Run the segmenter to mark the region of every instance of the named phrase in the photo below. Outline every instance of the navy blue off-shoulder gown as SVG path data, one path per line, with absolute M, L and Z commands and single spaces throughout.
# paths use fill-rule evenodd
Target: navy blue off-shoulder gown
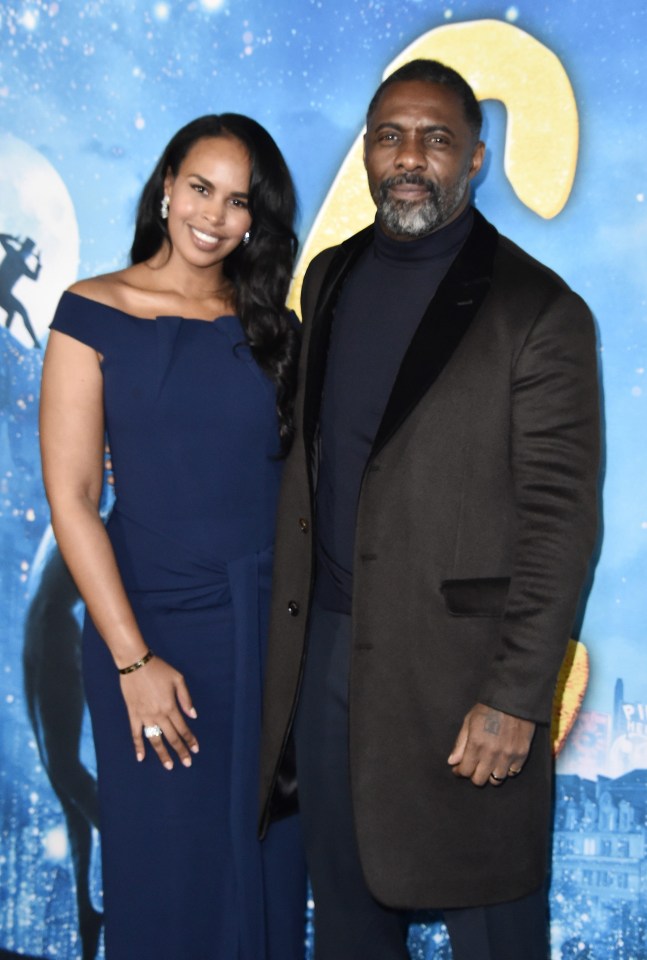
M 261 696 L 276 503 L 281 472 L 273 385 L 254 360 L 237 317 L 227 315 L 211 322 L 166 316 L 146 320 L 68 292 L 63 296 L 51 327 L 96 349 L 102 357 L 106 426 L 116 478 L 116 500 L 107 527 L 124 584 L 146 644 L 184 674 L 199 718 L 188 722 L 199 739 L 200 751 L 187 770 L 176 760 L 173 771 L 165 771 L 150 746 L 144 761 L 137 764 L 117 671 L 108 650 L 88 615 L 84 626 L 83 669 L 97 756 L 100 805 L 107 960 L 302 960 L 306 877 L 296 817 L 275 824 L 263 844 L 256 838 L 257 780 Z

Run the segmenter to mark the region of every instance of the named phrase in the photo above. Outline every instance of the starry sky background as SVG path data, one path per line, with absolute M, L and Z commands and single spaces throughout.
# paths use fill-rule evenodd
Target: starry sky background
M 645 259 L 647 235 L 646 138 L 644 45 L 647 38 L 647 6 L 634 2 L 612 8 L 601 0 L 560 0 L 554 3 L 511 6 L 467 0 L 389 0 L 306 0 L 268 4 L 255 0 L 43 2 L 33 1 L 0 6 L 0 129 L 26 141 L 50 161 L 64 181 L 72 199 L 80 233 L 80 277 L 124 266 L 138 194 L 166 141 L 183 123 L 205 112 L 248 112 L 268 128 L 283 150 L 294 175 L 301 203 L 300 234 L 303 241 L 340 165 L 363 123 L 363 111 L 387 64 L 412 40 L 437 25 L 486 18 L 508 20 L 555 51 L 568 72 L 580 110 L 581 144 L 576 181 L 566 208 L 553 220 L 545 221 L 520 204 L 501 168 L 506 117 L 501 103 L 486 102 L 487 174 L 477 189 L 477 205 L 503 232 L 561 273 L 589 302 L 598 320 L 602 347 L 608 445 L 605 490 L 605 542 L 582 634 L 595 649 L 595 673 L 606 677 L 603 689 L 594 675 L 588 696 L 597 709 L 607 708 L 607 677 L 624 664 L 627 699 L 647 699 L 647 681 L 640 669 L 645 619 L 644 585 L 647 568 L 647 446 L 644 442 L 646 304 Z
M 363 124 L 363 112 L 388 63 L 421 34 L 443 24 L 491 18 L 513 23 L 549 47 L 563 63 L 574 89 L 580 117 L 580 154 L 574 187 L 565 209 L 553 220 L 543 220 L 518 201 L 502 170 L 506 112 L 500 103 L 486 102 L 487 175 L 477 185 L 476 203 L 501 231 L 562 274 L 592 307 L 600 331 L 606 426 L 604 541 L 581 633 L 592 654 L 592 673 L 585 708 L 610 713 L 616 676 L 624 679 L 625 700 L 647 702 L 647 675 L 644 664 L 647 562 L 647 445 L 645 435 L 647 320 L 647 137 L 645 47 L 647 40 L 647 6 L 640 0 L 615 5 L 603 0 L 558 0 L 510 5 L 474 0 L 302 0 L 165 0 L 5 0 L 0 6 L 0 230 L 12 231 L 2 214 L 17 202 L 3 178 L 2 136 L 8 134 L 34 149 L 58 173 L 71 199 L 80 237 L 79 278 L 125 266 L 138 194 L 165 143 L 181 125 L 202 113 L 232 111 L 250 114 L 271 130 L 292 169 L 300 198 L 300 236 L 303 242 L 337 171 Z M 9 751 L 7 736 L 21 742 L 26 727 L 20 677 L 22 630 L 32 565 L 49 520 L 39 479 L 35 425 L 40 355 L 5 333 L 0 346 L 0 580 L 5 591 L 0 711 L 10 711 L 0 748 Z M 60 289 L 74 278 L 60 276 Z

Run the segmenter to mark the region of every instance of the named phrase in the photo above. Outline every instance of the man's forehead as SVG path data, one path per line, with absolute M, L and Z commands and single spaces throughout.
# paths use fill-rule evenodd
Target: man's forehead
M 410 115 L 437 114 L 441 113 L 465 121 L 463 106 L 459 97 L 452 89 L 443 84 L 421 80 L 404 80 L 395 82 L 386 87 L 377 102 L 367 125 L 372 127 L 400 116 Z

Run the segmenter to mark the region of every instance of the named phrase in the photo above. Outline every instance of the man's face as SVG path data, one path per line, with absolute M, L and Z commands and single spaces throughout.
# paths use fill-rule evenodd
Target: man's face
M 398 240 L 409 240 L 427 235 L 457 218 L 469 203 L 469 183 L 482 167 L 484 144 L 476 141 L 464 115 L 463 106 L 457 94 L 445 86 L 424 81 L 403 81 L 392 84 L 384 91 L 369 121 L 364 141 L 364 160 L 370 192 L 377 207 L 380 224 L 388 235 Z

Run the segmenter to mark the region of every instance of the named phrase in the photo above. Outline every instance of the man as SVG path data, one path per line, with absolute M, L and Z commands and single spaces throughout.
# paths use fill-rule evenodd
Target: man
M 293 735 L 303 825 L 314 896 L 316 960 L 402 960 L 410 910 L 442 909 L 456 960 L 547 960 L 545 889 L 551 790 L 550 722 L 552 695 L 597 531 L 598 410 L 595 335 L 589 310 L 561 279 L 504 238 L 470 206 L 470 182 L 482 166 L 481 113 L 473 92 L 458 73 L 434 61 L 413 61 L 386 79 L 369 105 L 364 157 L 370 190 L 377 207 L 376 224 L 313 260 L 303 287 L 304 344 L 296 413 L 297 435 L 286 469 L 279 518 L 265 712 L 262 830 L 293 786 L 290 750 Z

